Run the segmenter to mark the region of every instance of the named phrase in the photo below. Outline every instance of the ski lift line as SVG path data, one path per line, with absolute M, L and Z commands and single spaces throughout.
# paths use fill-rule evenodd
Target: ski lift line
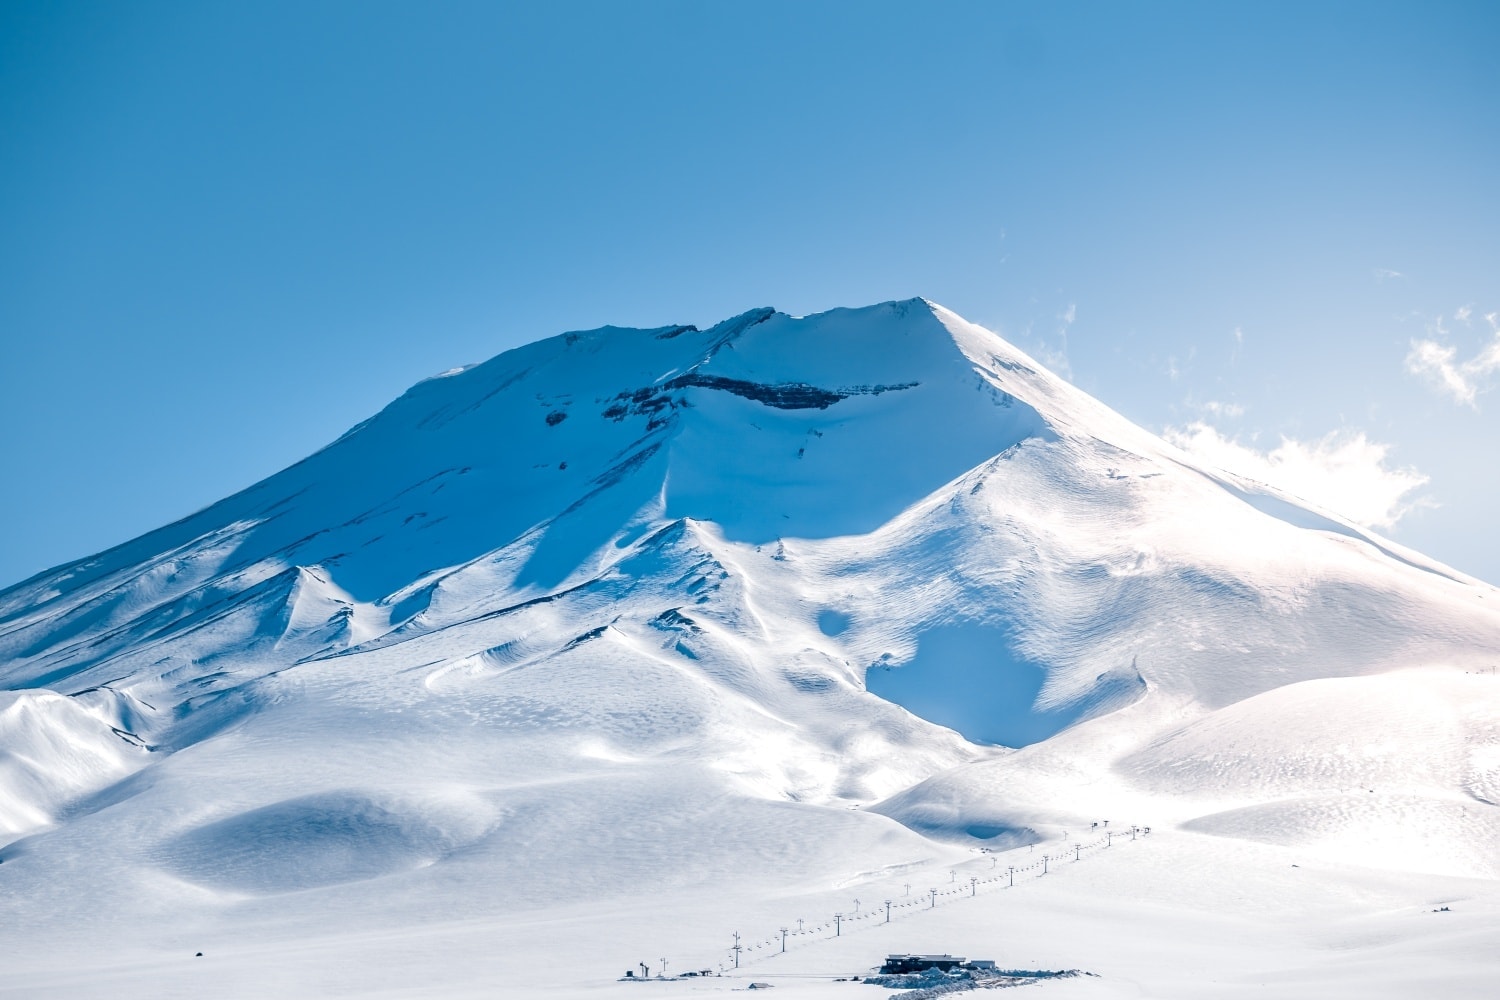
M 976 877 L 972 879 L 970 897 L 977 897 L 976 885 L 1007 881 L 1006 889 L 1014 888 L 1013 875 L 1041 869 L 1044 875 L 1048 872 L 1048 861 L 1061 861 L 1064 857 L 1044 854 L 1040 860 L 1026 866 L 1009 869 L 1005 875 L 998 874 L 990 878 L 982 879 Z M 889 904 L 893 911 L 916 907 L 921 911 L 935 909 L 937 896 L 962 895 L 963 886 L 959 885 L 950 890 L 938 890 L 934 887 L 929 893 L 906 902 Z M 807 948 L 835 936 L 841 936 L 843 926 L 878 915 L 878 912 L 840 914 L 838 920 L 834 922 L 836 934 L 819 936 L 814 940 L 806 942 Z M 1111 846 L 1111 838 L 1115 831 L 1108 831 L 1104 836 L 1086 844 L 1075 843 L 1073 847 L 1080 861 L 1082 852 Z M 1149 834 L 1150 826 L 1133 826 L 1127 829 L 1133 842 L 1138 834 Z M 752 948 L 767 948 L 779 939 L 774 937 Z M 809 934 L 817 930 L 828 930 L 831 924 L 826 923 L 803 933 Z M 756 964 L 767 959 L 759 955 L 755 960 L 741 962 L 742 965 Z M 892 921 L 887 910 L 886 919 L 876 925 L 882 926 Z M 781 950 L 772 954 L 783 954 Z

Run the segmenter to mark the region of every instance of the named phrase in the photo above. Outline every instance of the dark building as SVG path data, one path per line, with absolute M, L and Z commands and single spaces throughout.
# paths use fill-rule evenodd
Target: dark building
M 918 973 L 934 968 L 946 972 L 964 965 L 967 959 L 946 954 L 936 955 L 890 954 L 885 963 L 880 969 L 880 973 L 888 975 Z

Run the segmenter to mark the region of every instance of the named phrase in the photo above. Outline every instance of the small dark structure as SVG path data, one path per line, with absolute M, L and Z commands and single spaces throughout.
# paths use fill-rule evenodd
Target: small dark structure
M 978 962 L 970 964 L 965 958 L 946 954 L 937 955 L 891 954 L 879 971 L 884 975 L 894 975 L 920 973 L 933 969 L 947 972 L 960 968 L 993 967 L 994 963 L 990 961 Z
M 869 984 L 916 991 L 908 995 L 914 998 L 958 991 L 1016 986 L 1038 980 L 1090 975 L 1079 970 L 1001 970 L 993 960 L 971 960 L 946 954 L 938 955 L 891 954 L 878 973 L 864 979 Z

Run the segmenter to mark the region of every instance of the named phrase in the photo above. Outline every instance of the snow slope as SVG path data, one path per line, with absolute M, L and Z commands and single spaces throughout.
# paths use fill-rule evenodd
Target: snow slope
M 1422 980 L 1477 997 L 1500 979 L 1500 960 L 1464 945 L 1500 928 L 1500 592 L 1268 487 L 1199 465 L 945 308 L 918 299 L 803 318 L 758 309 L 715 326 L 566 333 L 424 382 L 311 458 L 188 518 L 0 593 L 0 922 L 19 957 L 0 972 L 0 995 L 150 996 L 299 994 L 490 996 L 497 983 L 560 995 L 728 988 L 747 980 L 619 985 L 612 979 L 648 954 L 717 969 L 733 932 L 805 922 L 787 954 L 742 952 L 746 974 L 860 972 L 887 950 L 958 950 L 1101 973 L 1034 987 L 1059 995 L 1237 996 L 1274 955 L 1281 995 L 1403 995 L 1384 957 L 1404 949 L 1445 965 Z M 1042 878 L 1026 867 L 1102 836 L 1104 818 L 1153 833 L 1086 852 Z M 873 901 L 943 891 L 877 931 Z M 781 982 L 792 994 L 876 989 L 798 979 Z M 1002 855 L 1026 870 L 1024 886 L 998 883 Z M 826 917 L 840 907 L 857 919 L 830 939 Z M 1140 953 L 1164 935 L 1183 949 Z

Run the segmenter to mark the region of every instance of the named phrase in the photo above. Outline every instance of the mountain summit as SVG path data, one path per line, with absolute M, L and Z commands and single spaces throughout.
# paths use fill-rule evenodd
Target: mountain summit
M 641 886 L 687 891 L 729 866 L 816 881 L 855 864 L 865 881 L 946 852 L 1043 845 L 1103 814 L 1149 816 L 1163 828 L 1341 858 L 1369 823 L 1390 828 L 1372 864 L 1467 877 L 1500 878 L 1500 698 L 1482 673 L 1500 657 L 1500 592 L 1266 486 L 1202 465 L 1059 379 L 1001 338 L 924 299 L 797 317 L 758 308 L 710 328 L 604 329 L 552 337 L 425 381 L 315 455 L 184 520 L 0 592 L 0 915 L 47 941 L 67 927 L 106 931 L 152 915 L 257 927 L 274 912 L 310 934 L 331 914 L 367 929 L 525 909 L 566 879 L 572 899 L 625 900 Z

